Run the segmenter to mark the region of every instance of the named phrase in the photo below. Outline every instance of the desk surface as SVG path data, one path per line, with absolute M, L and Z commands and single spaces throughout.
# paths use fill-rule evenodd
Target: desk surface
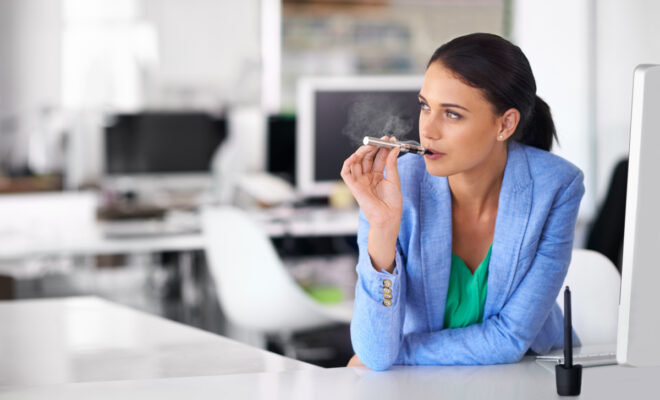
M 386 372 L 373 372 L 363 368 L 345 368 L 228 375 L 212 377 L 195 377 L 168 379 L 72 384 L 44 387 L 0 389 L 0 397 L 14 400 L 31 399 L 116 399 L 135 398 L 160 400 L 185 398 L 206 399 L 251 399 L 314 400 L 419 399 L 492 399 L 523 400 L 559 399 L 555 389 L 554 374 L 530 359 L 516 364 L 475 367 L 396 367 Z M 658 399 L 657 382 L 660 372 L 658 368 L 638 369 L 610 366 L 584 369 L 581 399 Z
M 94 298 L 73 298 L 69 299 L 0 302 L 0 399 L 114 399 L 135 398 L 161 400 L 178 398 L 213 399 L 330 399 L 334 400 L 397 399 L 557 399 L 553 371 L 529 358 L 515 364 L 484 366 L 395 367 L 385 372 L 374 372 L 364 368 L 323 369 L 243 345 L 218 336 Z M 627 368 L 616 365 L 584 369 L 581 399 L 656 399 L 660 368 Z
M 0 388 L 99 381 L 147 379 L 281 371 L 301 369 L 319 369 L 317 367 L 242 344 L 220 336 L 122 306 L 94 297 L 9 301 L 0 301 Z

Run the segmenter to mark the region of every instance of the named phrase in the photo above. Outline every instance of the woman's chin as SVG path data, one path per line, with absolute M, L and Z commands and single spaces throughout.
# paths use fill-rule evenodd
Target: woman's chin
M 428 173 L 434 176 L 441 177 L 445 177 L 449 176 L 453 173 L 450 168 L 446 167 L 448 166 L 443 166 L 437 165 L 437 163 L 433 161 L 425 160 L 426 168 Z

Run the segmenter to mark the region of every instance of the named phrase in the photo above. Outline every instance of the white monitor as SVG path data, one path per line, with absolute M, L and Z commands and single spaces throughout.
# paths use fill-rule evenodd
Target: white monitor
M 147 111 L 133 114 L 118 114 L 110 118 L 104 132 L 104 186 L 111 190 L 123 191 L 128 190 L 140 193 L 142 200 L 151 195 L 159 195 L 160 191 L 171 192 L 181 192 L 201 190 L 209 186 L 211 181 L 211 161 L 218 147 L 226 135 L 226 123 L 224 118 L 218 118 L 204 112 L 190 111 Z
M 297 91 L 296 162 L 297 190 L 304 196 L 327 196 L 341 179 L 340 172 L 344 160 L 361 145 L 363 136 L 395 135 L 399 139 L 418 140 L 419 107 L 417 95 L 422 87 L 423 76 L 355 76 L 353 77 L 311 77 L 303 78 L 298 82 Z
M 660 97 L 660 65 L 639 65 L 634 72 L 632 107 L 630 133 L 630 148 L 622 269 L 621 298 L 620 296 L 617 344 L 617 360 L 619 364 L 634 366 L 655 366 L 660 365 L 660 292 L 660 191 Z

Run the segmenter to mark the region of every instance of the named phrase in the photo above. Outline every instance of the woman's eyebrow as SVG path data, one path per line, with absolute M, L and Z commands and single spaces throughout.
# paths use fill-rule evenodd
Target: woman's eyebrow
M 443 107 L 452 107 L 462 109 L 466 111 L 471 112 L 465 107 L 457 104 L 449 103 L 441 103 L 440 105 Z M 427 103 L 429 102 L 419 93 L 418 96 L 420 99 Z

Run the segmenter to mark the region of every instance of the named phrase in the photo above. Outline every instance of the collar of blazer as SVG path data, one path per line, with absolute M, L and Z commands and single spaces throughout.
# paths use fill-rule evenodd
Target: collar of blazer
M 508 153 L 502 185 L 499 197 L 492 252 L 489 267 L 488 288 L 483 320 L 501 311 L 511 289 L 513 278 L 532 205 L 532 181 L 526 154 L 522 146 L 511 141 L 508 146 Z M 447 177 L 434 177 L 426 172 L 421 186 L 420 202 L 421 251 L 422 271 L 424 278 L 424 288 L 428 314 L 426 319 L 430 322 L 429 331 L 435 331 L 442 329 L 451 262 L 452 234 L 451 200 Z

